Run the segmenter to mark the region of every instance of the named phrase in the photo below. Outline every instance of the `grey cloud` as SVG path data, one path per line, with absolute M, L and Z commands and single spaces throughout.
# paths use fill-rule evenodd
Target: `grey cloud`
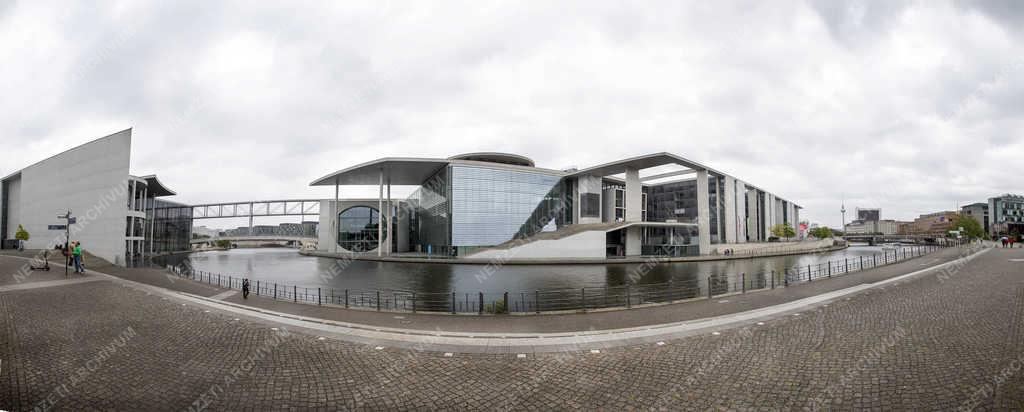
M 0 8 L 0 58 L 14 63 L 0 66 L 0 134 L 5 150 L 0 153 L 0 175 L 67 146 L 134 125 L 133 171 L 157 173 L 189 202 L 334 195 L 305 185 L 327 172 L 382 156 L 447 156 L 461 152 L 492 150 L 523 153 L 546 167 L 586 166 L 641 153 L 671 151 L 709 164 L 793 199 L 808 208 L 804 216 L 828 224 L 838 224 L 838 198 L 885 208 L 888 216 L 908 218 L 917 212 L 1018 189 L 1019 183 L 1001 172 L 1008 153 L 1020 149 L 1022 81 L 1013 56 L 1024 55 L 1019 32 L 1005 27 L 1020 16 L 1010 3 L 808 2 L 759 4 L 746 2 L 633 4 L 614 1 L 490 5 L 480 8 L 445 3 L 387 2 L 381 7 L 348 3 L 213 3 L 193 1 L 165 3 L 68 7 L 63 3 L 30 2 Z M 22 36 L 31 40 L 31 49 L 15 44 Z M 352 187 L 348 195 L 368 195 Z

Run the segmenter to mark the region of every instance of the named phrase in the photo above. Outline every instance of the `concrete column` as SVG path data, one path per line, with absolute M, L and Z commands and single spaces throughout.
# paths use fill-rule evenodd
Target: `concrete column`
M 746 199 L 746 190 L 745 183 L 735 179 L 735 210 L 736 232 L 737 236 L 736 241 L 738 243 L 743 243 L 747 242 L 748 237 L 746 217 L 747 216 Z
M 329 209 L 330 215 L 331 228 L 332 232 L 329 238 L 332 239 L 333 249 L 334 254 L 338 252 L 337 234 L 340 230 L 338 226 L 337 206 L 339 199 L 339 181 L 337 177 L 335 179 L 335 191 L 334 202 L 331 208 Z
M 384 172 L 381 168 L 379 176 L 379 185 L 378 208 L 378 238 L 377 253 L 379 257 L 383 255 L 382 246 L 383 248 L 383 225 L 381 219 L 384 215 L 383 204 L 384 178 Z
M 772 236 L 771 228 L 774 224 L 775 213 L 774 212 L 774 196 L 769 193 L 765 193 L 765 208 L 764 213 L 765 235 L 765 241 Z
M 639 176 L 639 169 L 627 167 L 625 171 L 625 222 L 638 222 L 642 220 L 642 187 Z
M 758 193 L 758 189 L 752 189 L 746 193 L 747 201 L 747 233 L 748 241 L 753 242 L 760 241 L 758 224 L 759 220 Z
M 394 224 L 394 216 L 391 195 L 391 187 L 390 176 L 387 177 L 387 201 L 386 224 L 388 225 L 386 228 L 386 251 L 388 255 L 391 255 L 393 251 L 392 241 Z
M 699 251 L 701 255 L 710 253 L 710 222 L 709 215 L 710 211 L 709 204 L 709 197 L 708 174 L 707 170 L 698 170 L 696 175 L 697 201 L 698 219 L 697 217 L 699 242 Z
M 724 213 L 725 233 L 724 235 L 725 243 L 737 243 L 736 209 L 736 180 L 730 176 L 726 176 L 724 183 L 724 206 L 725 210 Z
M 635 226 L 626 228 L 626 256 L 640 256 L 642 253 L 642 228 L 640 227 Z

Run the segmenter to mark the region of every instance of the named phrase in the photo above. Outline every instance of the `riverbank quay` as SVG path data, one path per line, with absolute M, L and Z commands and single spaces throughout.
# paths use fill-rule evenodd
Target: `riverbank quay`
M 756 408 L 783 409 L 1010 409 L 1024 400 L 1024 381 L 1019 376 L 1024 328 L 1020 250 L 992 249 L 938 268 L 929 260 L 908 261 L 923 268 L 826 302 L 769 317 L 697 331 L 690 335 L 612 346 L 582 336 L 563 352 L 547 353 L 520 346 L 500 347 L 485 352 L 435 351 L 427 344 L 405 347 L 378 342 L 353 342 L 329 333 L 270 318 L 247 316 L 191 300 L 189 295 L 118 279 L 2 292 L 0 300 L 0 409 L 21 410 L 35 408 L 181 410 L 199 406 L 216 410 L 253 409 L 433 409 L 492 410 L 496 407 L 532 409 L 745 409 Z M 0 274 L 15 271 L 25 260 L 0 256 Z

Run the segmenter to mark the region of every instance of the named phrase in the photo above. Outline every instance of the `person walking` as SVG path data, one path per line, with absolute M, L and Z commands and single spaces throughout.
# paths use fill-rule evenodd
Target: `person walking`
M 75 242 L 74 247 L 72 251 L 73 261 L 74 261 L 75 273 L 85 274 L 85 270 L 82 261 L 82 251 L 80 242 Z
M 243 299 L 247 299 L 249 294 L 250 288 L 250 283 L 249 279 L 243 279 L 242 286 Z

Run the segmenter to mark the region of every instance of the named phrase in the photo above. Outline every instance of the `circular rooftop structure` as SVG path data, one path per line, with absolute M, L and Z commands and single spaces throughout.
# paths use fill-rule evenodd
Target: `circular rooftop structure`
M 448 158 L 451 160 L 464 160 L 485 162 L 506 164 L 531 167 L 535 167 L 534 161 L 527 157 L 515 154 L 494 152 L 476 152 L 457 155 Z

